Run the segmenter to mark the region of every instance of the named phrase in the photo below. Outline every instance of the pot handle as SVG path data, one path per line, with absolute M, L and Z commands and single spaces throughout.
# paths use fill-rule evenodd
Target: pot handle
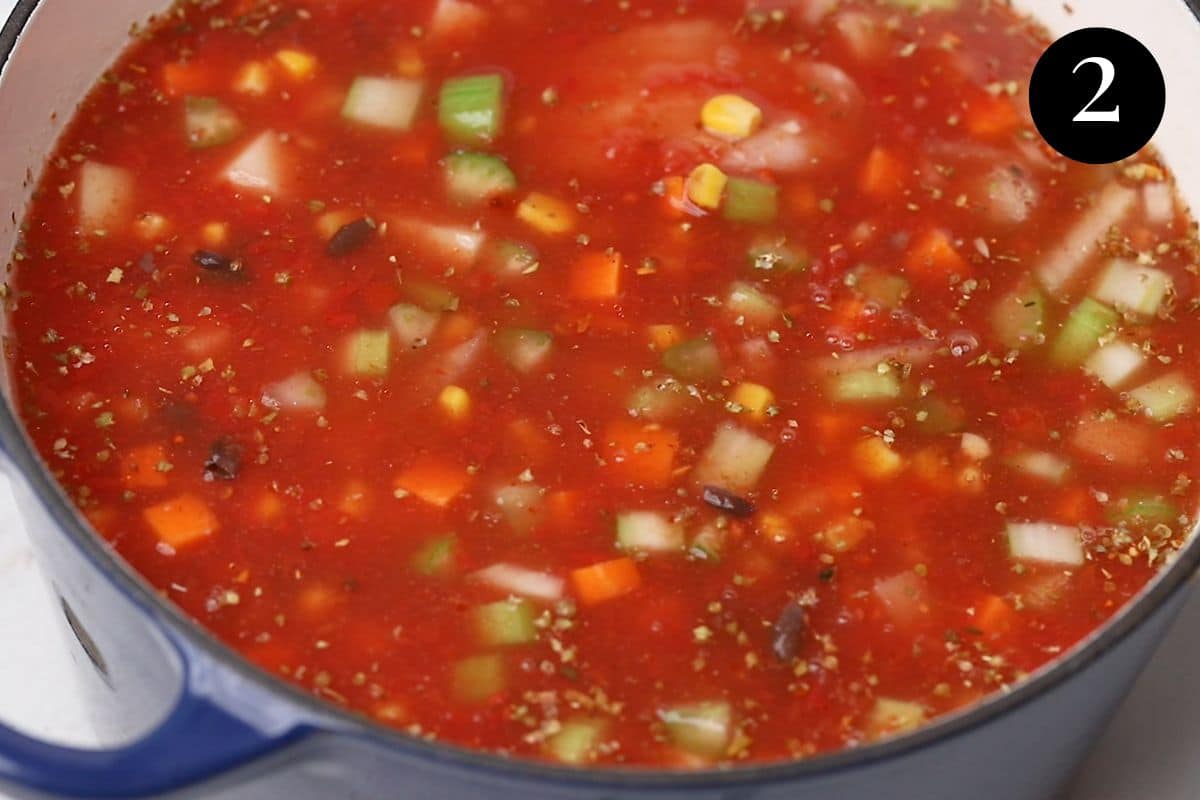
M 306 725 L 256 726 L 222 708 L 195 676 L 206 671 L 202 665 L 183 660 L 190 668 L 181 692 L 166 718 L 140 740 L 116 749 L 90 750 L 55 745 L 30 737 L 0 722 L 0 781 L 25 790 L 67 798 L 142 798 L 167 793 L 221 774 L 298 741 L 310 731 Z

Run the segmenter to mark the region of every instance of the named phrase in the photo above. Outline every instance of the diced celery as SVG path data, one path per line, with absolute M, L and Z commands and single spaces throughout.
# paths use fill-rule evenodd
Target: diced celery
M 494 337 L 493 344 L 495 348 L 513 368 L 522 373 L 532 372 L 545 362 L 553 349 L 553 336 L 549 332 L 520 328 L 510 328 L 499 331 Z
M 466 704 L 478 704 L 486 701 L 505 690 L 507 683 L 505 662 L 502 656 L 495 654 L 486 654 L 463 659 L 455 664 L 452 671 L 452 690 L 456 699 Z
M 687 552 L 694 558 L 711 563 L 719 563 L 724 553 L 728 537 L 727 530 L 714 523 L 710 523 L 701 527 L 693 538 Z
M 950 403 L 936 396 L 930 395 L 920 400 L 915 413 L 915 423 L 923 433 L 934 435 L 956 432 L 962 430 L 966 422 L 966 413 L 960 405 Z
M 1100 340 L 1116 329 L 1120 318 L 1115 310 L 1091 298 L 1084 298 L 1071 312 L 1064 324 L 1054 344 L 1051 354 L 1052 361 L 1064 366 L 1079 366 L 1100 346 Z
M 517 186 L 516 176 L 504 160 L 494 155 L 474 152 L 458 152 L 447 157 L 445 161 L 445 180 L 448 193 L 453 200 L 462 203 L 479 203 L 512 192 Z
M 352 335 L 348 344 L 348 371 L 353 374 L 368 377 L 381 377 L 387 374 L 389 370 L 390 346 L 390 333 L 386 330 L 361 330 Z
M 1157 422 L 1166 423 L 1183 414 L 1191 412 L 1195 407 L 1195 392 L 1189 380 L 1181 372 L 1173 372 L 1151 381 L 1128 392 L 1128 397 L 1142 412 Z
M 830 380 L 830 392 L 833 399 L 840 402 L 869 402 L 899 398 L 902 389 L 900 380 L 892 369 L 881 371 L 877 368 L 852 371 L 833 376 Z
M 496 494 L 495 501 L 506 521 L 515 532 L 522 535 L 531 533 L 537 525 L 543 498 L 543 489 L 533 484 L 516 484 L 501 488 Z
M 284 158 L 278 136 L 272 131 L 266 131 L 250 142 L 226 168 L 223 174 L 225 180 L 237 187 L 252 191 L 276 193 L 282 191 L 283 181 L 282 171 Z
M 263 404 L 269 408 L 279 410 L 319 410 L 325 407 L 327 397 L 324 388 L 316 380 L 311 373 L 303 371 L 268 386 L 264 390 L 262 398 Z
M 1146 363 L 1147 359 L 1140 349 L 1131 343 L 1120 340 L 1115 340 L 1103 346 L 1089 357 L 1084 366 L 1085 370 L 1094 375 L 1109 388 L 1116 389 L 1128 381 Z
M 669 519 L 666 515 L 649 511 L 633 511 L 618 514 L 616 523 L 617 531 L 617 546 L 627 552 L 677 552 L 682 550 L 684 545 L 684 534 L 681 526 Z
M 672 743 L 683 750 L 703 758 L 716 759 L 724 755 L 732 740 L 733 728 L 733 713 L 729 703 L 721 700 L 682 705 L 660 710 L 658 714 Z
M 1040 451 L 1023 451 L 1007 458 L 1007 462 L 1014 468 L 1028 475 L 1057 484 L 1061 483 L 1065 478 L 1070 470 L 1070 463 L 1051 453 Z
M 583 719 L 569 721 L 563 724 L 560 730 L 545 742 L 546 752 L 562 763 L 576 765 L 586 764 L 594 759 L 606 726 L 602 720 Z
M 910 293 L 911 285 L 906 278 L 866 265 L 859 265 L 851 274 L 854 289 L 867 300 L 885 309 L 893 309 L 901 306 Z
M 525 243 L 507 240 L 497 242 L 488 248 L 484 258 L 487 267 L 493 272 L 502 276 L 515 278 L 535 273 L 539 268 L 538 254 L 534 248 Z
M 200 149 L 227 144 L 240 136 L 244 128 L 237 115 L 214 98 L 208 97 L 188 97 L 185 102 L 185 126 L 188 144 L 193 148 Z
M 507 563 L 497 563 L 475 573 L 474 578 L 504 592 L 547 601 L 554 601 L 561 598 L 564 590 L 564 580 L 556 576 Z
M 679 343 L 669 348 L 662 355 L 662 365 L 679 379 L 691 382 L 710 380 L 720 377 L 722 369 L 721 358 L 716 346 L 710 339 L 703 337 Z
M 1159 524 L 1171 525 L 1178 522 L 1180 515 L 1179 507 L 1164 495 L 1151 492 L 1135 492 L 1120 497 L 1108 507 L 1108 518 L 1115 523 L 1121 522 L 1151 526 Z
M 777 299 L 761 291 L 752 284 L 742 281 L 732 283 L 726 303 L 726 307 L 736 316 L 743 318 L 747 322 L 758 325 L 768 324 L 779 318 L 781 309 Z
M 436 328 L 440 319 L 439 313 L 430 311 L 413 304 L 403 303 L 394 306 L 387 312 L 402 349 L 407 350 L 425 347 Z
M 535 624 L 535 616 L 534 607 L 527 601 L 518 599 L 501 601 L 484 605 L 475 609 L 476 626 L 483 644 L 490 646 L 504 646 L 526 644 L 537 640 L 538 634 Z
M 439 103 L 439 121 L 443 130 L 451 140 L 466 143 L 487 143 L 495 139 L 501 131 L 504 117 L 504 79 L 500 74 L 476 75 L 448 80 L 442 85 Z
M 1085 561 L 1085 555 L 1079 531 L 1076 527 L 1040 522 L 1038 523 L 1007 523 L 1006 530 L 1010 553 L 1014 559 L 1073 566 L 1081 566 Z
M 1123 312 L 1128 312 L 1145 316 L 1155 316 L 1173 287 L 1170 276 L 1164 271 L 1123 259 L 1112 259 L 1098 280 L 1092 294 L 1096 299 L 1108 304 Z
M 1030 284 L 1021 286 L 1002 296 L 992 312 L 991 319 L 993 331 L 999 341 L 1007 348 L 1020 349 L 1039 344 L 1043 341 L 1043 327 L 1045 323 L 1046 298 L 1038 288 Z
M 404 281 L 403 289 L 407 297 L 422 308 L 430 312 L 453 311 L 458 309 L 460 301 L 458 296 L 446 287 L 429 281 L 418 279 L 408 279 Z
M 636 390 L 627 405 L 627 409 L 635 416 L 652 421 L 660 422 L 673 416 L 682 407 L 685 396 L 684 388 L 672 378 L 666 378 L 644 385 Z
M 776 236 L 756 238 L 747 251 L 748 262 L 751 268 L 775 274 L 783 274 L 803 271 L 808 269 L 811 260 L 807 253 L 788 245 L 786 237 Z
M 725 219 L 736 222 L 767 223 L 775 219 L 778 212 L 778 186 L 750 179 L 730 177 L 727 182 L 723 209 Z
M 766 468 L 776 448 L 772 443 L 732 423 L 719 426 L 711 442 L 692 473 L 692 480 L 699 486 L 717 486 L 738 494 L 754 489 Z
M 431 577 L 444 575 L 453 569 L 457 548 L 457 537 L 453 534 L 447 534 L 433 539 L 420 548 L 413 557 L 411 563 L 413 569 L 420 574 Z
M 345 119 L 366 125 L 396 131 L 405 131 L 411 128 L 421 100 L 423 86 L 420 81 L 402 78 L 390 78 L 359 76 L 352 83 L 341 112 Z

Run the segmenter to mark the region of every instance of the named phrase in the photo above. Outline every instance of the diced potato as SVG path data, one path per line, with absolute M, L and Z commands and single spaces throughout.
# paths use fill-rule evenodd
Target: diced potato
M 266 131 L 252 141 L 224 170 L 224 179 L 241 189 L 272 193 L 278 193 L 282 188 L 282 176 L 283 156 L 279 139 L 275 131 Z
M 517 218 L 534 228 L 548 235 L 560 235 L 570 232 L 575 227 L 576 212 L 570 205 L 558 199 L 539 192 L 532 192 L 521 202 L 516 211 Z
M 701 110 L 701 122 L 705 130 L 712 135 L 729 140 L 737 140 L 751 136 L 761 127 L 763 119 L 762 110 L 752 102 L 738 95 L 726 94 L 713 97 L 705 103 Z
M 764 419 L 768 410 L 775 401 L 775 395 L 770 389 L 760 384 L 749 382 L 742 382 L 735 390 L 731 399 L 733 403 L 741 406 L 742 410 L 753 419 L 760 420 Z
M 131 215 L 135 185 L 135 177 L 129 170 L 88 160 L 80 169 L 78 196 L 81 227 L 88 233 L 111 232 L 123 224 L 128 224 Z
M 860 473 L 865 477 L 875 480 L 887 480 L 896 476 L 904 467 L 904 459 L 890 447 L 881 437 L 873 436 L 861 441 L 854 446 L 852 453 L 853 462 Z
M 774 444 L 736 425 L 722 425 L 717 430 L 712 441 L 693 472 L 693 480 L 700 485 L 715 485 L 736 493 L 751 490 L 755 488 L 774 452 Z
M 977 434 L 967 432 L 961 435 L 961 447 L 963 454 L 972 459 L 978 461 L 986 460 L 991 454 L 991 448 L 987 439 Z
M 439 404 L 445 413 L 453 420 L 463 420 L 470 414 L 470 394 L 464 389 L 456 385 L 451 385 L 444 388 L 440 394 L 438 400 Z
M 292 78 L 299 79 L 307 79 L 315 73 L 318 63 L 316 58 L 312 55 L 303 51 L 288 48 L 279 50 L 275 54 L 275 59 Z
M 914 730 L 926 722 L 926 713 L 923 707 L 915 703 L 887 698 L 879 698 L 867 718 L 866 731 L 869 739 L 877 739 L 900 734 Z
M 1172 280 L 1166 272 L 1123 259 L 1113 259 L 1098 280 L 1093 292 L 1095 298 L 1112 306 L 1121 311 L 1147 316 L 1155 315 L 1173 288 Z
M 711 163 L 704 163 L 695 168 L 690 174 L 686 186 L 687 197 L 693 203 L 702 208 L 713 210 L 719 208 L 728 179 L 724 172 Z

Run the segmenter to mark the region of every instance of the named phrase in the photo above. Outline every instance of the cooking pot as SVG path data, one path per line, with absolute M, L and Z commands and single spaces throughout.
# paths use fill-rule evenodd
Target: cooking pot
M 697 800 L 876 800 L 880 797 L 921 800 L 1041 800 L 1052 797 L 1067 783 L 1178 612 L 1200 560 L 1200 543 L 1194 541 L 1161 576 L 1107 626 L 1017 687 L 906 736 L 860 748 L 792 763 L 694 772 L 582 770 L 509 760 L 409 737 L 320 702 L 251 666 L 184 616 L 123 563 L 74 510 L 26 438 L 9 404 L 7 376 L 0 411 L 0 464 L 13 480 L 16 498 L 79 655 L 98 727 L 112 744 L 107 750 L 79 750 L 38 741 L 0 723 L 0 787 L 18 796 L 115 797 L 342 798 L 425 800 L 658 800 L 685 796 Z M 0 226 L 0 251 L 11 252 L 36 175 L 81 97 L 126 43 L 131 25 L 162 9 L 164 0 L 21 0 L 0 35 L 0 119 L 4 120 L 4 146 L 0 151 L 0 194 L 8 205 Z M 1121 28 L 1154 51 L 1167 78 L 1167 112 L 1156 141 L 1178 178 L 1185 198 L 1200 205 L 1200 149 L 1193 140 L 1200 110 L 1189 101 L 1200 80 L 1200 22 L 1195 0 L 1075 0 L 1072 8 L 1058 0 L 1023 0 L 1017 4 L 1040 18 L 1055 33 L 1093 25 Z

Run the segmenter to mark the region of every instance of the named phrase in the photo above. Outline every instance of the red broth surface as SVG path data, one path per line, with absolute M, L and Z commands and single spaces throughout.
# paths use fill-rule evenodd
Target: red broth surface
M 167 597 L 257 665 L 327 700 L 404 730 L 477 749 L 566 762 L 681 767 L 810 756 L 901 732 L 1009 687 L 1095 630 L 1158 573 L 1186 540 L 1196 505 L 1197 255 L 1193 226 L 1152 153 L 1107 168 L 1076 165 L 1046 151 L 1028 121 L 1024 83 L 1046 39 L 999 3 L 836 0 L 549 2 L 210 1 L 181 3 L 146 28 L 86 100 L 44 172 L 6 288 L 14 331 L 7 341 L 21 412 L 48 465 L 99 532 Z

